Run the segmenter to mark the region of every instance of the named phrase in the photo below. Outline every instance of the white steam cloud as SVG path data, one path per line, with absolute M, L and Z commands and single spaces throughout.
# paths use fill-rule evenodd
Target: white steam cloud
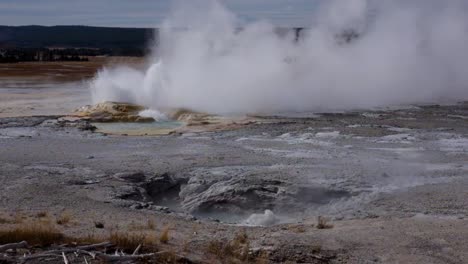
M 138 103 L 153 109 L 187 108 L 192 110 L 219 114 L 236 113 L 266 113 L 288 111 L 321 111 L 366 108 L 418 103 L 468 100 L 468 3 L 462 0 L 388 0 L 332 0 L 322 1 L 297 42 L 293 31 L 283 37 L 275 32 L 275 26 L 265 20 L 244 25 L 239 31 L 239 22 L 235 15 L 216 2 L 211 2 L 200 7 L 188 6 L 177 9 L 161 28 L 159 46 L 155 47 L 152 62 L 144 72 L 127 68 L 105 69 L 101 70 L 91 85 L 92 97 L 95 102 L 110 100 Z M 188 26 L 188 30 L 180 30 L 181 25 Z

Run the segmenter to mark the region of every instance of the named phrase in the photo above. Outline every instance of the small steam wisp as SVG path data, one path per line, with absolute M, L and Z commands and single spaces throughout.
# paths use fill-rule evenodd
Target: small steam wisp
M 160 40 L 154 50 L 150 65 L 143 71 L 121 67 L 101 70 L 91 84 L 93 102 L 122 101 L 140 104 L 152 109 L 162 110 L 180 108 L 217 114 L 240 113 L 270 113 L 298 111 L 324 111 L 379 107 L 419 103 L 468 100 L 468 4 L 461 0 L 442 1 L 438 0 L 393 0 L 387 1 L 371 0 L 321 1 L 298 41 L 294 30 L 285 35 L 277 34 L 273 25 L 267 21 L 259 21 L 244 25 L 239 29 L 240 24 L 236 16 L 217 2 L 203 1 L 204 5 L 198 8 L 189 5 L 179 8 L 169 17 L 160 30 Z

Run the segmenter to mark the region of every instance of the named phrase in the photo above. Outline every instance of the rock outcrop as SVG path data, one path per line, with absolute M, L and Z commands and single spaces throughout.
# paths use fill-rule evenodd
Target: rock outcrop
M 186 123 L 189 126 L 193 126 L 210 125 L 222 123 L 223 119 L 221 116 L 207 114 L 205 113 L 193 111 L 185 109 L 175 109 L 177 110 L 173 110 L 169 111 L 168 115 L 171 119 Z
M 145 109 L 143 106 L 128 103 L 114 102 L 104 102 L 94 105 L 90 105 L 84 106 L 76 110 L 75 113 L 76 116 L 83 117 L 87 119 L 92 122 L 151 122 L 155 120 L 150 117 L 143 117 L 138 114 Z

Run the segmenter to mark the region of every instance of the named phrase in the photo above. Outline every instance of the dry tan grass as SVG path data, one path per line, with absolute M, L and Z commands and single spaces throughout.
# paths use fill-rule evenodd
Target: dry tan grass
M 150 230 L 155 230 L 156 228 L 156 224 L 154 220 L 152 219 L 148 219 L 147 224 L 147 228 Z
M 29 244 L 37 246 L 48 246 L 52 244 L 65 243 L 90 244 L 108 241 L 114 244 L 120 249 L 132 251 L 140 244 L 150 249 L 156 245 L 158 240 L 155 234 L 125 232 L 110 232 L 108 236 L 105 235 L 97 236 L 94 233 L 79 237 L 66 237 L 58 228 L 59 225 L 65 227 L 71 222 L 72 218 L 71 214 L 65 211 L 55 219 L 51 218 L 47 212 L 40 212 L 27 219 L 22 214 L 17 213 L 10 219 L 1 219 L 0 223 L 15 225 L 6 230 L 0 230 L 0 244 L 14 243 L 26 240 Z M 97 222 L 97 225 L 102 224 Z
M 15 222 L 11 219 L 0 217 L 0 224 L 11 224 Z
M 93 233 L 91 234 L 87 234 L 86 236 L 82 237 L 75 238 L 67 237 L 67 242 L 70 243 L 80 245 L 82 245 L 97 244 L 103 242 L 108 241 L 106 237 L 101 236 L 97 236 L 97 235 Z
M 48 212 L 44 211 L 40 211 L 42 212 L 38 212 L 36 215 L 37 218 L 45 218 L 49 216 Z
M 270 263 L 269 258 L 269 256 L 267 252 L 266 251 L 262 251 L 260 252 L 259 252 L 255 260 L 255 263 L 258 264 L 266 264 Z
M 250 243 L 247 235 L 245 232 L 241 232 L 234 237 L 231 241 L 227 241 L 214 240 L 209 242 L 207 246 L 207 253 L 214 255 L 225 263 L 225 262 L 229 263 L 233 263 L 250 261 L 249 256 Z
M 54 244 L 63 242 L 65 240 L 65 236 L 58 230 L 48 221 L 40 221 L 33 223 L 24 223 L 19 225 L 13 229 L 8 230 L 4 231 L 0 231 L 0 244 L 15 243 L 22 241 L 27 241 L 30 245 L 41 246 L 48 246 Z
M 141 246 L 143 250 L 148 251 L 153 251 L 157 249 L 157 242 L 154 234 L 150 233 L 140 233 L 118 232 L 112 232 L 107 240 L 112 243 L 118 248 L 123 250 L 128 253 L 132 253 L 138 246 Z
M 302 233 L 306 232 L 306 230 L 304 226 L 298 225 L 292 225 L 291 227 L 290 225 L 287 229 L 292 232 L 297 233 Z
M 169 228 L 167 225 L 162 231 L 161 235 L 159 239 L 160 242 L 166 244 L 167 244 L 170 238 L 169 235 Z
M 71 214 L 68 212 L 66 211 L 57 217 L 56 222 L 59 225 L 65 225 L 69 224 L 72 218 Z
M 128 254 L 132 254 L 139 245 L 140 247 L 139 253 L 144 253 L 157 252 L 159 243 L 167 243 L 170 239 L 168 227 L 159 232 L 155 231 L 156 225 L 153 221 L 149 221 L 141 225 L 142 229 L 135 231 L 127 229 L 120 230 L 118 226 L 110 231 L 108 235 L 98 232 L 98 236 L 94 233 L 77 237 L 65 236 L 61 229 L 66 228 L 68 223 L 72 220 L 70 213 L 65 212 L 56 218 L 50 217 L 51 213 L 41 212 L 26 219 L 22 214 L 11 215 L 11 219 L 0 219 L 1 221 L 13 226 L 8 229 L 0 230 L 0 244 L 16 243 L 23 241 L 27 241 L 30 245 L 40 247 L 47 247 L 54 244 L 69 244 L 86 245 L 99 243 L 107 241 L 113 244 L 117 250 L 122 250 Z M 170 254 L 167 255 L 168 259 L 171 259 Z
M 128 230 L 135 231 L 154 230 L 156 230 L 156 224 L 154 220 L 153 219 L 149 219 L 145 222 L 137 222 L 133 221 L 129 224 L 127 226 Z
M 21 212 L 15 212 L 14 216 L 13 217 L 13 223 L 18 224 L 24 223 L 23 222 L 24 220 L 28 218 Z
M 145 241 L 145 235 L 141 234 L 133 234 L 121 232 L 112 232 L 109 237 L 109 241 L 115 245 L 119 248 L 124 250 L 125 251 L 129 252 L 134 250 Z
M 319 229 L 330 229 L 334 227 L 333 225 L 328 223 L 328 219 L 324 218 L 326 217 L 318 216 L 317 221 L 318 222 L 316 227 Z

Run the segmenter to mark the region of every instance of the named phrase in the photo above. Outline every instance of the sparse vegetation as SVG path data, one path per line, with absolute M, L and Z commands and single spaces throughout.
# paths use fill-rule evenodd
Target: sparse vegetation
M 41 221 L 36 223 L 32 223 L 22 224 L 11 230 L 4 231 L 0 231 L 0 244 L 16 243 L 22 241 L 27 241 L 30 245 L 41 246 L 48 246 L 52 244 L 63 242 L 66 237 L 52 225 L 48 222 Z
M 156 224 L 154 220 L 150 219 L 149 218 L 146 222 L 142 223 L 133 221 L 127 226 L 129 230 L 135 231 L 152 230 L 156 230 Z
M 13 217 L 14 218 L 13 223 L 18 224 L 24 223 L 23 222 L 23 220 L 26 219 L 26 216 L 24 215 L 20 212 L 16 212 Z
M 162 231 L 161 235 L 159 239 L 160 242 L 165 244 L 168 243 L 169 239 L 169 228 L 167 225 Z
M 64 212 L 56 219 L 56 223 L 59 225 L 68 225 L 66 224 L 70 223 L 71 219 L 71 214 L 68 212 Z
M 270 262 L 268 257 L 268 253 L 267 252 L 262 250 L 263 251 L 258 252 L 257 256 L 255 260 L 255 263 L 258 264 L 268 264 Z
M 220 259 L 229 263 L 240 261 L 244 262 L 249 260 L 249 253 L 250 245 L 247 234 L 243 232 L 236 235 L 231 241 L 227 241 L 215 240 L 209 242 L 207 248 L 207 252 L 214 255 Z
M 317 220 L 318 224 L 317 222 L 317 228 L 320 229 L 328 229 L 333 228 L 333 225 L 328 223 L 328 219 L 324 218 L 326 217 L 318 216 Z
M 96 228 L 100 229 L 104 228 L 104 223 L 99 221 L 95 221 L 94 224 Z
M 147 224 L 147 228 L 151 230 L 155 230 L 156 226 L 156 225 L 153 219 L 148 219 Z
M 75 238 L 67 238 L 67 240 L 69 243 L 81 245 L 94 244 L 100 243 L 107 240 L 106 239 L 106 238 L 98 236 L 97 236 L 93 233 L 94 234 L 89 234 L 83 237 Z
M 124 250 L 129 252 L 134 250 L 145 241 L 145 236 L 142 234 L 132 234 L 120 232 L 112 232 L 109 237 L 109 241 L 118 247 Z
M 235 239 L 233 241 L 238 244 L 246 244 L 250 241 L 248 241 L 248 237 L 245 231 L 242 232 L 236 235 Z
M 42 212 L 38 212 L 36 215 L 37 218 L 43 218 L 48 217 L 48 213 L 44 211 L 40 211 Z
M 289 226 L 287 229 L 295 233 L 302 233 L 306 232 L 306 230 L 304 226 L 300 225 L 291 225 L 293 226 Z
M 108 240 L 118 248 L 128 253 L 131 253 L 139 246 L 149 251 L 156 250 L 157 244 L 154 238 L 151 234 L 136 233 L 120 232 L 111 232 Z
M 0 217 L 0 224 L 9 224 L 13 222 L 12 220 Z

